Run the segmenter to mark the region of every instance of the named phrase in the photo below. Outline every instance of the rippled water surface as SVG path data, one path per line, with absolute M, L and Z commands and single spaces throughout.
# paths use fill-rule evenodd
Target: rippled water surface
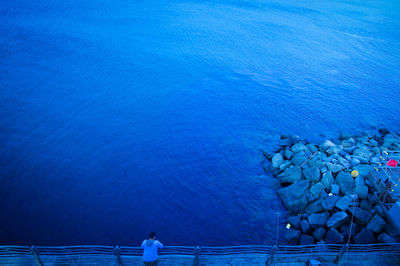
M 378 124 L 399 130 L 400 98 L 400 5 L 398 1 L 283 1 L 107 1 L 67 1 L 0 1 L 0 201 L 0 244 L 109 244 L 138 245 L 151 229 L 157 231 L 161 241 L 169 245 L 225 245 L 275 243 L 276 212 L 286 213 L 274 192 L 277 183 L 262 171 L 260 149 L 269 150 L 280 134 L 296 134 L 318 142 L 322 135 L 333 137 L 341 130 L 353 131 Z

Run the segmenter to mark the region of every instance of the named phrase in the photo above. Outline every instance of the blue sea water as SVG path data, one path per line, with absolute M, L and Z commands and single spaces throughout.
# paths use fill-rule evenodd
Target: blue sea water
M 357 131 L 373 126 L 385 126 L 393 130 L 400 130 L 400 3 L 394 0 L 300 1 L 277 0 L 165 1 L 56 1 L 0 1 L 0 244 L 66 245 L 77 244 L 138 245 L 150 230 L 157 231 L 159 240 L 168 245 L 214 245 L 269 244 L 276 242 L 277 213 L 286 214 L 274 191 L 278 186 L 272 177 L 262 171 L 262 150 L 271 150 L 281 134 L 296 134 L 313 141 L 336 136 L 339 131 Z

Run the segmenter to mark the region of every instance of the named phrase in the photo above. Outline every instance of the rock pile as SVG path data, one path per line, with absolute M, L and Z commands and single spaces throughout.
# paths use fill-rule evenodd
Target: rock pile
M 291 215 L 288 219 L 289 227 L 285 237 L 290 244 L 311 244 L 322 241 L 326 243 L 343 243 L 348 241 L 349 235 L 351 243 L 397 242 L 398 235 L 394 229 L 387 221 L 383 209 L 377 203 L 377 198 L 373 193 L 375 189 L 372 173 L 374 164 L 378 164 L 381 160 L 380 156 L 383 151 L 400 149 L 400 138 L 396 133 L 391 133 L 385 128 L 378 131 L 367 131 L 359 135 L 341 134 L 337 140 L 326 140 L 318 145 L 302 140 L 297 136 L 281 136 L 279 149 L 270 157 L 271 163 L 270 169 L 283 187 L 276 192 Z M 352 170 L 357 170 L 359 174 L 355 178 L 351 175 Z

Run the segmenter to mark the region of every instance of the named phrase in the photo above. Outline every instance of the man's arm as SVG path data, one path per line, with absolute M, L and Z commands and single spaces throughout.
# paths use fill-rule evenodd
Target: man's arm
M 156 244 L 158 248 L 163 248 L 164 246 L 162 243 L 157 240 L 155 244 Z

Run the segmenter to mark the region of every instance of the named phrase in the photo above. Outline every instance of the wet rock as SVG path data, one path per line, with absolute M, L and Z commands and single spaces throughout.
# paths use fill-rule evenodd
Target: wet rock
M 317 198 L 319 197 L 324 188 L 323 184 L 320 182 L 317 183 L 310 188 L 309 192 L 314 196 Z
M 322 208 L 326 210 L 332 210 L 335 206 L 336 203 L 339 199 L 339 197 L 335 195 L 333 195 L 326 197 L 322 202 Z
M 364 178 L 368 177 L 371 171 L 373 171 L 373 167 L 369 165 L 361 164 L 359 165 L 358 165 L 354 167 L 353 166 L 353 170 L 357 170 L 359 172 L 359 176 Z
M 368 229 L 364 228 L 354 237 L 354 242 L 357 244 L 364 244 L 375 243 L 376 241 L 375 237 L 373 233 L 373 232 Z
M 291 158 L 293 164 L 296 165 L 300 166 L 301 165 L 308 160 L 308 157 L 306 157 L 304 152 L 303 151 L 296 154 L 292 157 L 292 160 Z
M 340 147 L 336 146 L 332 147 L 331 147 L 325 152 L 329 155 L 338 154 L 343 151 Z
M 368 212 L 358 207 L 354 207 L 349 209 L 350 213 L 352 213 L 352 214 L 357 222 L 363 225 L 366 225 L 371 218 L 372 215 Z
M 284 170 L 284 172 L 278 175 L 278 179 L 281 184 L 284 183 L 294 183 L 299 180 L 301 179 L 301 168 L 297 166 L 292 166 Z
M 345 210 L 349 209 L 350 204 L 352 203 L 352 199 L 351 197 L 346 195 L 346 196 L 343 197 L 339 199 L 336 203 L 336 207 L 341 210 L 345 211 Z
M 290 149 L 285 149 L 284 155 L 286 159 L 290 160 L 294 154 Z
M 329 171 L 327 171 L 322 177 L 321 182 L 324 186 L 326 188 L 329 190 L 331 189 L 331 185 L 332 185 L 334 180 L 331 172 Z
M 276 153 L 272 158 L 272 169 L 276 169 L 280 167 L 279 166 L 284 162 L 284 160 L 281 154 L 280 153 Z
M 323 212 L 325 213 L 321 213 L 313 214 L 309 215 L 308 220 L 310 225 L 314 228 L 321 227 L 325 226 L 328 218 L 329 218 L 329 213 L 327 212 Z
M 340 227 L 342 224 L 348 220 L 348 216 L 346 212 L 342 211 L 340 212 L 335 213 L 328 219 L 327 223 L 327 227 L 331 227 L 336 228 Z
M 316 241 L 321 241 L 325 235 L 326 233 L 326 229 L 325 231 L 324 227 L 318 227 L 313 233 L 313 235 Z
M 341 144 L 343 148 L 350 148 L 354 146 L 355 144 L 355 140 L 353 138 L 349 138 L 349 139 L 342 140 Z
M 355 179 L 355 186 L 365 185 L 365 182 L 363 177 L 359 176 L 358 175 Z
M 298 213 L 305 209 L 305 208 L 307 204 L 307 198 L 306 196 L 310 181 L 306 180 L 300 180 L 287 187 L 281 189 L 277 191 L 277 195 L 282 201 L 286 208 L 290 211 L 296 213 Z
M 285 238 L 289 243 L 290 244 L 298 244 L 300 237 L 300 231 L 298 230 L 292 229 L 288 229 L 285 234 Z
M 303 143 L 299 142 L 297 143 L 291 147 L 292 152 L 295 153 L 295 154 L 305 150 L 308 150 L 306 146 Z
M 290 146 L 292 144 L 290 138 L 286 138 L 282 139 L 282 137 L 279 142 L 279 145 L 283 147 L 288 146 Z
M 306 179 L 307 179 L 314 182 L 318 182 L 320 179 L 320 172 L 319 168 L 314 167 L 310 167 L 303 170 L 303 174 L 305 178 Z
M 322 205 L 322 199 L 319 199 L 314 202 L 308 205 L 305 211 L 310 214 L 315 213 L 317 213 L 325 211 L 325 210 Z
M 289 161 L 284 161 L 279 167 L 279 168 L 282 172 L 284 170 L 291 165 L 291 162 Z
M 300 216 L 299 216 L 295 215 L 297 216 L 292 216 L 288 218 L 288 223 L 292 225 L 290 226 L 294 229 L 298 229 L 299 231 L 300 227 Z
M 350 161 L 348 161 L 342 157 L 339 157 L 338 160 L 339 163 L 345 167 L 343 168 L 350 168 L 352 165 L 348 162 Z
M 302 220 L 301 221 L 301 229 L 303 233 L 307 233 L 306 234 L 311 232 L 312 230 L 311 226 L 310 225 L 306 219 Z
M 377 238 L 379 242 L 388 243 L 396 243 L 398 242 L 396 238 L 392 237 L 385 233 L 381 233 Z
M 353 178 L 350 173 L 347 173 L 342 171 L 341 173 L 340 171 L 336 177 L 336 182 L 340 187 L 340 189 L 345 195 L 353 193 L 354 189 L 354 182 Z
M 297 135 L 291 135 L 290 138 L 293 144 L 294 144 L 300 141 L 302 139 Z
M 343 170 L 344 168 L 345 167 L 339 164 L 329 163 L 327 163 L 327 166 L 329 170 L 333 173 L 337 173 Z
M 318 149 L 316 146 L 317 145 L 311 144 L 307 144 L 306 146 L 311 153 L 314 153 L 319 150 Z
M 371 146 L 376 147 L 378 146 L 378 142 L 373 139 L 369 139 L 371 140 L 369 141 Z
M 325 243 L 330 244 L 336 244 L 343 243 L 344 241 L 344 236 L 336 230 L 334 228 L 330 228 L 327 233 L 324 240 L 325 240 Z
M 354 150 L 353 155 L 362 157 L 363 158 L 367 160 L 368 162 L 370 158 L 370 150 L 367 146 L 363 145 L 358 148 L 359 149 Z
M 368 229 L 375 233 L 380 233 L 384 228 L 386 224 L 385 220 L 379 215 L 377 213 L 369 222 L 367 226 L 367 230 Z
M 332 184 L 331 187 L 331 193 L 337 195 L 340 193 L 340 186 L 335 184 Z
M 342 230 L 341 231 L 344 236 L 347 240 L 350 234 L 351 239 L 352 238 L 359 233 L 361 229 L 359 225 L 355 223 L 351 224 L 347 224 L 342 226 Z M 351 229 L 351 233 L 350 231 Z
M 360 163 L 365 164 L 369 163 L 369 160 L 363 157 L 354 155 L 351 157 L 360 161 Z
M 355 187 L 354 192 L 355 193 L 360 197 L 358 198 L 365 199 L 366 199 L 368 195 L 368 187 L 364 185 L 360 185 Z
M 302 234 L 300 238 L 300 245 L 310 245 L 314 244 L 314 238 L 312 236 L 304 234 Z
M 351 164 L 354 166 L 359 165 L 361 163 L 360 160 L 356 159 L 357 158 L 352 158 L 351 160 Z
M 337 145 L 335 144 L 331 141 L 329 140 L 325 140 L 319 147 L 320 150 L 324 152 L 326 152 L 330 147 L 334 147 Z

